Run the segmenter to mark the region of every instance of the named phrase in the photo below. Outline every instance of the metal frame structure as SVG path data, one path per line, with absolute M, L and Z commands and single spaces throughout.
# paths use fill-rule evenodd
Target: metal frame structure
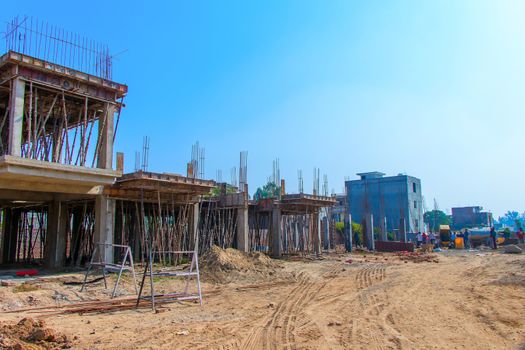
M 151 300 L 151 306 L 153 311 L 155 312 L 155 298 L 162 298 L 162 302 L 189 300 L 199 300 L 199 303 L 202 307 L 202 297 L 200 281 L 200 276 L 198 260 L 198 251 L 196 249 L 192 251 L 158 251 L 154 252 L 150 250 L 148 259 L 142 279 L 136 303 L 136 307 L 138 307 L 141 300 Z M 155 255 L 171 255 L 175 255 L 174 262 L 178 261 L 177 255 L 184 255 L 184 254 L 192 256 L 191 263 L 188 270 L 167 270 L 153 271 L 153 262 L 155 259 Z M 155 294 L 154 279 L 156 276 L 163 277 L 185 277 L 186 281 L 183 292 L 172 292 L 164 294 Z M 196 278 L 197 294 L 188 293 L 190 280 L 192 278 Z M 150 296 L 142 296 L 147 275 L 149 277 L 150 285 Z
M 103 276 L 105 288 L 107 289 L 106 271 L 113 272 L 118 272 L 118 276 L 115 285 L 114 285 L 111 298 L 114 298 L 123 272 L 126 271 L 131 271 L 133 278 L 133 282 L 136 294 L 138 294 L 135 271 L 130 247 L 126 245 L 122 245 L 105 243 L 97 243 L 92 254 L 90 263 L 86 271 L 80 292 L 84 291 L 87 281 L 88 276 L 92 270 L 101 268 Z M 121 264 L 116 264 L 104 260 L 101 247 L 105 249 L 110 248 L 112 249 L 117 248 L 122 248 L 124 251 Z M 96 255 L 98 257 L 98 261 L 94 261 Z M 129 258 L 129 265 L 125 264 Z

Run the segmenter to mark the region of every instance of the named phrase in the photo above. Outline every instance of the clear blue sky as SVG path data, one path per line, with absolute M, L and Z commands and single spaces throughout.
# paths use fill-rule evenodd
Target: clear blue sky
M 216 169 L 223 169 L 223 179 L 229 180 L 231 167 L 238 166 L 240 150 L 248 150 L 248 174 L 251 193 L 271 175 L 273 158 L 279 157 L 288 192 L 297 191 L 297 169 L 303 169 L 305 190 L 311 192 L 314 165 L 328 175 L 330 191 L 342 192 L 345 175 L 355 179 L 355 172 L 379 170 L 388 174 L 406 173 L 422 179 L 423 193 L 430 208 L 435 197 L 441 209 L 466 205 L 481 205 L 499 215 L 508 209 L 525 210 L 523 143 L 525 96 L 525 1 L 305 1 L 94 1 L 28 1 L 3 2 L 1 19 L 5 22 L 18 14 L 34 16 L 108 44 L 113 52 L 128 50 L 115 61 L 114 80 L 130 85 L 115 148 L 126 153 L 126 170 L 134 169 L 134 150 L 140 150 L 143 134 L 151 137 L 150 171 L 183 173 L 190 158 L 191 145 L 197 140 L 206 148 L 206 177 L 215 178 Z

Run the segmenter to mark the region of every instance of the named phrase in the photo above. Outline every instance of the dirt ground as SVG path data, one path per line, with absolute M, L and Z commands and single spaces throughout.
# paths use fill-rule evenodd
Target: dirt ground
M 26 317 L 45 321 L 45 326 L 68 341 L 49 345 L 43 341 L 33 343 L 28 349 L 51 348 L 98 349 L 525 349 L 525 255 L 511 255 L 488 251 L 467 252 L 451 251 L 428 255 L 414 263 L 414 258 L 380 253 L 329 254 L 320 259 L 299 258 L 275 261 L 260 255 L 247 257 L 237 252 L 217 251 L 212 262 L 202 262 L 204 306 L 191 302 L 164 304 L 157 314 L 146 308 L 105 313 L 61 314 L 48 311 L 13 312 L 25 308 L 68 304 L 84 300 L 108 299 L 109 295 L 101 283 L 91 284 L 86 292 L 80 293 L 78 286 L 64 285 L 63 281 L 80 280 L 80 275 L 64 275 L 57 278 L 41 279 L 19 286 L 0 287 L 0 326 L 11 327 Z M 172 280 L 160 279 L 155 282 L 160 291 L 175 289 Z M 123 295 L 132 293 L 131 278 L 125 277 Z M 10 336 L 0 330 L 0 344 Z

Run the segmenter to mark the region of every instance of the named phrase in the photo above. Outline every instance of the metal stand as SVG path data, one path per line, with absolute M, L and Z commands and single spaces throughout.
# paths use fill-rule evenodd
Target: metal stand
M 134 271 L 133 259 L 130 246 L 125 245 L 121 245 L 105 243 L 97 243 L 94 248 L 90 263 L 86 272 L 80 292 L 82 292 L 86 285 L 88 275 L 95 269 L 101 269 L 103 275 L 105 288 L 107 289 L 106 272 L 118 272 L 118 277 L 113 289 L 111 298 L 114 298 L 122 275 L 123 271 L 130 271 L 132 274 L 135 293 L 138 294 L 137 287 L 135 269 Z M 121 264 L 116 264 L 111 262 L 107 262 L 102 259 L 102 249 L 106 249 L 107 247 L 116 248 L 123 248 L 124 252 L 122 256 L 122 260 Z M 94 261 L 96 256 L 98 256 L 98 261 Z M 125 264 L 129 258 L 129 265 Z
M 151 306 L 153 311 L 155 311 L 155 298 L 165 301 L 198 300 L 201 306 L 202 304 L 202 298 L 198 259 L 198 254 L 196 250 L 194 251 L 160 251 L 154 253 L 150 252 L 141 283 L 137 299 L 136 307 L 138 307 L 141 300 L 151 300 Z M 155 255 L 162 255 L 166 256 L 167 255 L 174 255 L 175 261 L 177 261 L 177 255 L 191 255 L 191 263 L 188 270 L 169 270 L 153 271 L 153 259 Z M 183 292 L 173 292 L 165 294 L 155 294 L 153 278 L 154 276 L 171 277 L 185 277 L 186 281 Z M 149 276 L 151 293 L 149 296 L 141 296 L 144 290 L 144 286 L 147 276 Z M 196 278 L 197 290 L 196 294 L 188 293 L 190 280 L 191 278 Z

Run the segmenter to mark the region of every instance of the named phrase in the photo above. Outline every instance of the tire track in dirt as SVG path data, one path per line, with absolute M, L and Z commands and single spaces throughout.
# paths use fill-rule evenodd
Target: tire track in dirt
M 360 319 L 360 322 L 354 322 L 350 335 L 344 340 L 347 344 L 351 344 L 356 340 L 354 335 L 358 334 L 365 337 L 366 331 L 368 337 L 371 341 L 368 347 L 380 350 L 385 349 L 401 349 L 403 344 L 409 343 L 408 339 L 399 332 L 396 326 L 396 321 L 392 313 L 389 299 L 387 291 L 388 287 L 388 283 L 386 280 L 386 269 L 384 265 L 373 265 L 366 268 L 355 277 L 362 289 L 358 291 L 358 298 L 363 315 Z M 358 282 L 364 280 L 368 283 Z M 362 344 L 365 339 L 361 339 Z
M 319 282 L 308 278 L 305 274 L 301 274 L 298 283 L 286 297 L 271 314 L 264 318 L 263 322 L 258 326 L 251 329 L 246 339 L 244 339 L 239 348 L 242 349 L 259 348 L 266 349 L 275 349 L 279 348 L 290 349 L 296 349 L 296 330 L 316 327 L 314 323 L 306 317 L 302 310 L 305 305 L 314 299 L 318 292 L 326 285 L 328 281 Z M 329 267 L 329 270 L 320 276 L 324 279 L 330 279 L 335 277 L 342 270 L 339 268 L 342 264 L 338 263 Z
M 377 349 L 385 349 L 382 345 L 383 341 L 379 336 L 373 321 L 382 311 L 385 306 L 384 301 L 376 295 L 376 285 L 384 281 L 386 277 L 386 267 L 382 264 L 372 264 L 364 266 L 356 272 L 355 279 L 357 290 L 357 299 L 359 303 L 359 307 L 364 317 L 359 322 L 354 319 L 349 320 L 350 328 L 346 333 L 342 335 L 340 342 L 342 346 L 345 346 L 356 343 L 358 337 L 365 337 L 372 339 L 372 343 L 377 344 Z

